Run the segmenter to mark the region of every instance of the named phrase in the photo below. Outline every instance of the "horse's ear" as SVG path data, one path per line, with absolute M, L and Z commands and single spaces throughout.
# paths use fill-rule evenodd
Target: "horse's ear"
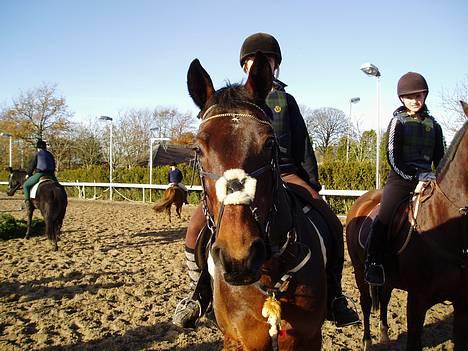
M 193 100 L 196 105 L 202 110 L 207 100 L 213 95 L 214 91 L 214 87 L 211 79 L 209 75 L 201 65 L 198 59 L 194 59 L 190 65 L 187 75 L 187 82 L 189 93 Z
M 249 71 L 249 75 L 245 87 L 249 93 L 253 96 L 255 100 L 260 101 L 264 101 L 267 96 L 270 92 L 272 88 L 273 79 L 273 75 L 271 69 L 267 56 L 262 53 L 258 51 L 255 56 L 254 61 Z
M 9 173 L 13 173 L 13 171 L 12 167 L 7 167 L 6 169 Z

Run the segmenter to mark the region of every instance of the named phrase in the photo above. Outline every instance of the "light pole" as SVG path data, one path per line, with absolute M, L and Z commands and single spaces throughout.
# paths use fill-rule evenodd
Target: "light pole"
M 150 138 L 150 158 L 149 162 L 150 170 L 150 185 L 154 184 L 153 183 L 153 142 L 159 138 Z M 159 130 L 159 128 L 155 127 L 157 128 L 150 128 L 151 133 L 152 132 L 156 130 Z M 150 203 L 151 201 L 151 194 L 152 190 L 150 186 Z
M 380 80 L 381 74 L 378 68 L 374 65 L 370 63 L 364 63 L 360 68 L 366 75 L 376 77 L 377 79 L 377 127 L 376 140 L 377 138 L 376 147 L 376 189 L 380 189 L 380 175 L 379 171 L 380 161 Z
M 12 135 L 8 133 L 2 132 L 0 132 L 0 136 L 7 137 L 9 137 L 9 167 L 12 167 Z
M 153 159 L 153 142 L 158 141 L 167 141 L 171 140 L 169 138 L 155 137 L 151 137 L 150 140 L 150 150 L 149 169 L 150 167 L 149 176 L 149 182 L 150 186 L 152 185 L 152 179 Z M 150 191 L 149 200 L 151 202 L 152 195 L 152 191 L 151 187 L 150 187 Z M 150 129 L 151 131 L 155 130 L 159 130 L 159 128 L 152 128 Z
M 113 181 L 113 156 L 112 158 L 113 152 L 112 153 L 113 144 L 112 146 L 113 142 L 112 140 L 113 136 L 113 122 L 112 124 L 113 119 L 111 117 L 105 116 L 100 116 L 98 120 L 107 121 L 110 123 L 110 136 L 109 157 L 109 171 L 110 169 L 109 178 L 110 183 L 109 186 L 109 193 L 110 201 L 114 200 L 113 199 L 112 185 Z
M 349 117 L 351 124 L 350 128 L 348 130 L 347 140 L 346 149 L 346 162 L 348 162 L 349 156 L 349 138 L 352 127 L 352 104 L 357 103 L 361 100 L 360 99 L 359 97 L 353 97 L 355 98 L 351 98 L 350 101 Z

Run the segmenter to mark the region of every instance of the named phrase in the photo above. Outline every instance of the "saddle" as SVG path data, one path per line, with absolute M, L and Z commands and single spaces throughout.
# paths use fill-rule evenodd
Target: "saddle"
M 421 204 L 431 197 L 434 191 L 435 183 L 430 180 L 425 182 L 419 182 L 411 198 L 408 198 L 408 201 L 403 201 L 395 210 L 387 232 L 387 240 L 391 247 L 390 251 L 398 255 L 402 253 L 406 247 L 412 235 L 418 228 L 417 221 L 417 217 Z M 359 230 L 358 238 L 360 246 L 364 249 L 367 247 L 367 243 L 372 224 L 379 212 L 380 206 L 380 202 L 371 210 L 363 221 Z
M 42 183 L 49 182 L 53 182 L 59 184 L 55 180 L 47 176 L 41 176 L 39 180 L 31 189 L 30 193 L 30 197 L 31 199 L 35 199 L 37 195 L 37 190 L 38 192 L 39 187 Z

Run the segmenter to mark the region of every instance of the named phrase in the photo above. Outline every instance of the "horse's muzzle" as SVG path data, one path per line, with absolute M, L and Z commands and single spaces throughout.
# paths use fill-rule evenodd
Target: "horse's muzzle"
M 265 243 L 260 239 L 255 239 L 249 248 L 247 257 L 240 259 L 234 259 L 229 253 L 227 249 L 217 243 L 214 244 L 211 252 L 215 265 L 221 268 L 224 280 L 231 285 L 249 285 L 258 281 L 261 276 L 261 268 L 267 257 Z

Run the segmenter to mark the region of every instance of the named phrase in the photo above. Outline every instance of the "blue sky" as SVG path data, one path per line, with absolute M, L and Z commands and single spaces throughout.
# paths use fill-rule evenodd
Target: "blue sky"
M 245 37 L 259 31 L 272 33 L 280 43 L 283 53 L 280 79 L 288 84 L 288 90 L 298 102 L 311 108 L 335 107 L 349 113 L 349 98 L 358 96 L 362 101 L 353 106 L 353 116 L 366 128 L 376 128 L 376 80 L 358 70 L 362 63 L 371 62 L 381 70 L 381 127 L 385 128 L 393 111 L 399 104 L 395 91 L 398 78 L 407 71 L 416 71 L 425 75 L 430 87 L 428 106 L 436 117 L 441 114 L 439 93 L 453 88 L 468 75 L 468 0 L 431 1 L 424 0 L 362 1 L 252 1 L 248 2 L 203 0 L 191 1 L 160 1 L 138 0 L 133 1 L 87 0 L 74 1 L 44 0 L 2 0 L 0 6 L 0 105 L 6 105 L 21 92 L 39 86 L 44 82 L 57 83 L 58 90 L 66 99 L 77 120 L 84 121 L 103 115 L 116 116 L 119 112 L 132 108 L 176 107 L 181 111 L 197 112 L 187 92 L 186 75 L 190 62 L 197 57 L 211 76 L 216 87 L 222 87 L 226 81 L 239 82 L 245 77 L 238 63 L 239 49 Z

